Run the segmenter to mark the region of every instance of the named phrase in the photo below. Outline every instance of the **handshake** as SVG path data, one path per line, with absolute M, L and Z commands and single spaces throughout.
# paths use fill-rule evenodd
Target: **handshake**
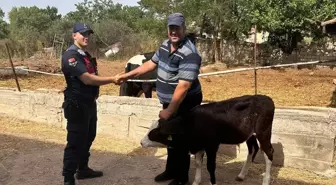
M 121 73 L 120 73 L 112 77 L 112 82 L 116 85 L 120 85 L 127 81 L 127 79 L 130 77 L 126 77 L 128 76 L 123 72 Z

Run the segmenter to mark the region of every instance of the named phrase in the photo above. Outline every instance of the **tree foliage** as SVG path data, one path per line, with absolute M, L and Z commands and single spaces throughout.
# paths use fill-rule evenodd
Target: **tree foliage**
M 4 39 L 7 38 L 9 33 L 8 26 L 7 22 L 4 21 L 3 18 L 4 20 L 4 15 L 5 15 L 1 8 L 0 9 L 0 39 Z
M 137 44 L 141 42 L 150 45 L 157 45 L 167 37 L 167 30 L 166 17 L 173 12 L 180 12 L 185 14 L 188 32 L 196 32 L 200 36 L 212 39 L 213 46 L 212 51 L 220 50 L 222 40 L 233 42 L 243 42 L 249 34 L 252 26 L 256 25 L 259 31 L 270 32 L 269 44 L 280 48 L 286 53 L 291 53 L 303 37 L 311 37 L 315 40 L 322 39 L 323 35 L 319 26 L 319 21 L 324 21 L 336 17 L 336 0 L 260 0 L 256 1 L 236 0 L 139 0 L 139 6 L 127 6 L 108 0 L 86 0 L 75 5 L 76 9 L 63 16 L 59 15 L 56 7 L 39 8 L 35 6 L 31 7 L 14 7 L 9 13 L 10 25 L 3 21 L 4 12 L 0 10 L 0 39 L 8 37 L 22 47 L 26 47 L 26 56 L 39 49 L 39 43 L 44 43 L 44 47 L 51 47 L 55 34 L 63 35 L 67 44 L 71 43 L 71 35 L 72 27 L 75 22 L 82 22 L 92 25 L 98 34 L 93 38 L 94 45 L 100 48 L 122 41 L 128 49 L 134 44 L 134 51 L 128 50 L 131 55 L 140 50 L 147 50 Z M 219 53 L 213 52 L 214 61 Z

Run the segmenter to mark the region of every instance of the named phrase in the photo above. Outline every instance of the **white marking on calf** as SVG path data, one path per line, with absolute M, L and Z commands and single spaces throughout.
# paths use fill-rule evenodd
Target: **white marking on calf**
M 241 171 L 238 176 L 238 180 L 242 180 L 240 181 L 244 180 L 244 179 L 248 172 L 250 166 L 252 162 L 252 158 L 254 150 L 254 148 L 252 148 L 252 150 L 251 154 L 248 153 L 247 159 L 244 164 L 243 169 L 242 167 Z
M 138 65 L 142 65 L 143 63 L 141 62 L 145 59 L 144 55 L 136 55 L 134 56 L 128 60 L 128 61 L 125 66 L 126 69 L 128 63 Z
M 199 185 L 201 182 L 201 174 L 203 161 L 204 151 L 200 151 L 196 153 L 195 158 L 196 168 L 196 172 L 193 184 L 191 185 Z
M 145 135 L 143 139 L 141 141 L 141 146 L 145 148 L 152 147 L 159 148 L 163 148 L 167 147 L 167 146 L 161 143 L 153 141 L 150 140 L 148 136 L 149 132 L 158 127 L 159 123 L 158 121 L 153 121 L 151 126 L 148 130 L 148 131 Z
M 266 165 L 266 169 L 265 176 L 264 176 L 262 185 L 269 185 L 270 183 L 270 173 L 272 162 L 273 161 L 270 161 L 267 155 L 265 154 L 267 153 L 264 153 L 264 157 Z

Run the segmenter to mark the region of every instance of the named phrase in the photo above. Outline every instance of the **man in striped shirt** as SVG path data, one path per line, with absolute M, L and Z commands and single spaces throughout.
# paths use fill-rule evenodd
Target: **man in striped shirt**
M 201 59 L 196 47 L 186 36 L 185 31 L 186 29 L 184 16 L 180 13 L 173 13 L 168 18 L 168 39 L 163 42 L 152 58 L 152 59 L 136 69 L 120 76 L 119 83 L 121 83 L 130 78 L 139 76 L 153 70 L 158 66 L 158 72 L 157 76 L 156 89 L 158 97 L 163 106 L 163 110 L 160 112 L 159 117 L 165 119 L 170 119 L 180 115 L 184 114 L 194 107 L 201 104 L 203 96 L 198 76 L 201 64 Z M 171 145 L 167 147 L 168 155 L 166 169 L 163 173 L 155 177 L 155 181 L 159 182 L 174 179 L 169 185 L 186 184 L 188 183 L 188 176 L 190 161 L 189 151 L 186 145 L 188 141 L 187 137 L 183 135 L 173 135 Z

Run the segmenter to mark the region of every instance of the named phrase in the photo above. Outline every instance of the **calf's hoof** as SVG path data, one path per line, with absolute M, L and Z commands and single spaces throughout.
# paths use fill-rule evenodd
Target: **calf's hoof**
M 243 181 L 244 181 L 244 179 L 238 176 L 235 178 L 235 180 L 240 182 Z

